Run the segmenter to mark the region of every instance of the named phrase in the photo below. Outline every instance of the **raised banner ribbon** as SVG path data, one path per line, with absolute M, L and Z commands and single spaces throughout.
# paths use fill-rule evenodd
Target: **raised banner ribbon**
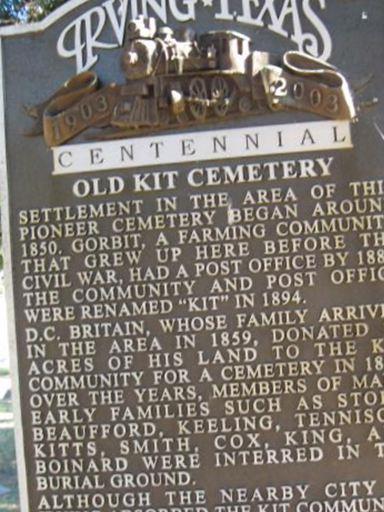
M 300 52 L 290 51 L 284 54 L 281 66 L 267 65 L 262 69 L 261 73 L 269 107 L 273 110 L 280 110 L 291 109 L 311 112 L 332 119 L 351 120 L 356 117 L 356 113 L 351 92 L 345 77 L 330 64 Z
M 49 147 L 61 145 L 90 127 L 103 126 L 108 126 L 112 112 L 122 89 L 114 84 L 99 88 L 99 80 L 95 72 L 85 72 L 71 78 L 45 102 L 29 110 L 29 114 L 36 119 L 36 126 L 28 135 L 44 134 L 45 141 Z
M 43 129 L 44 135 L 47 145 L 51 147 L 59 145 L 71 139 L 88 128 L 92 127 L 108 125 L 110 121 L 111 113 L 116 105 L 119 94 L 119 88 L 115 84 L 111 84 L 98 90 L 99 82 L 96 74 L 91 72 L 86 72 L 72 78 L 67 83 L 63 94 L 55 97 L 47 106 L 43 115 Z

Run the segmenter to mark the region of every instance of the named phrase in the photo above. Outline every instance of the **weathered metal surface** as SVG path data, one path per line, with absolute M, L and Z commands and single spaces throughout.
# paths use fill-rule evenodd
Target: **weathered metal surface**
M 47 146 L 57 146 L 71 139 L 89 127 L 111 127 L 118 128 L 98 138 L 121 138 L 139 130 L 176 129 L 213 120 L 226 120 L 239 116 L 262 114 L 271 111 L 290 109 L 312 112 L 324 117 L 334 119 L 354 119 L 356 114 L 351 91 L 344 76 L 331 65 L 301 52 L 287 52 L 280 61 L 276 55 L 251 50 L 249 37 L 234 31 L 212 31 L 199 37 L 180 40 L 186 36 L 183 30 L 178 41 L 169 27 L 164 26 L 156 31 L 156 19 L 142 17 L 127 22 L 126 41 L 122 57 L 122 65 L 127 81 L 125 86 L 109 85 L 97 91 L 99 81 L 95 73 L 85 72 L 69 80 L 48 100 L 42 104 L 26 111 L 37 120 L 37 126 L 29 132 L 33 135 L 44 133 Z

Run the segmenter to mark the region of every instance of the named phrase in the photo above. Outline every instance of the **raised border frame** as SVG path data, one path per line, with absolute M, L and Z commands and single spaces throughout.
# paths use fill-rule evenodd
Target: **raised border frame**
M 0 181 L 1 201 L 2 209 L 1 213 L 3 242 L 4 264 L 5 293 L 7 312 L 7 327 L 10 352 L 10 356 L 12 395 L 12 399 L 15 429 L 15 439 L 20 508 L 22 512 L 29 512 L 27 478 L 24 448 L 24 436 L 23 432 L 20 395 L 18 361 L 16 334 L 15 309 L 13 287 L 13 273 L 11 239 L 10 202 L 8 180 L 7 158 L 5 124 L 5 97 L 3 67 L 3 51 L 2 38 L 0 34 Z

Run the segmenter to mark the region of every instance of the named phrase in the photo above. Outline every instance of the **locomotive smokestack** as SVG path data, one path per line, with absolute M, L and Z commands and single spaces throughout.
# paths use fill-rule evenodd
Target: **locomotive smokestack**
M 155 17 L 146 18 L 142 15 L 137 18 L 129 21 L 127 25 L 127 30 L 126 35 L 129 40 L 138 39 L 152 39 L 155 35 L 157 27 Z

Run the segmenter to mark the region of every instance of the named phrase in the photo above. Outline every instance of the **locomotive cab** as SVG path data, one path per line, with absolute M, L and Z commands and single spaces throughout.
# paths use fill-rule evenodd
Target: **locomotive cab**
M 234 31 L 213 31 L 202 35 L 200 38 L 200 45 L 205 48 L 207 52 L 212 52 L 213 49 L 217 59 L 217 69 L 227 73 L 245 73 L 247 67 L 247 63 L 250 53 L 250 46 L 251 42 L 250 38 Z

